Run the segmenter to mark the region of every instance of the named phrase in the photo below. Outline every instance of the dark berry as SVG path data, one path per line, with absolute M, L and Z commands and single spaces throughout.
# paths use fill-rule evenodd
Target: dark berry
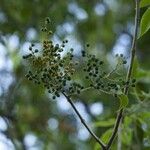
M 125 60 L 124 59 L 123 64 L 126 64 L 128 62 Z
M 35 49 L 35 53 L 38 53 L 38 49 Z
M 85 45 L 88 47 L 91 45 L 87 44 Z
M 32 47 L 34 47 L 36 45 L 32 43 L 31 46 Z
M 52 99 L 56 99 L 56 96 L 53 96 Z
M 132 87 L 135 87 L 135 84 L 132 84 Z
M 132 83 L 135 83 L 136 81 L 136 79 L 132 79 Z
M 120 54 L 120 57 L 123 57 L 123 54 Z
M 99 62 L 100 66 L 101 65 L 105 63 L 102 61 Z
M 32 47 L 29 47 L 29 50 L 32 51 Z

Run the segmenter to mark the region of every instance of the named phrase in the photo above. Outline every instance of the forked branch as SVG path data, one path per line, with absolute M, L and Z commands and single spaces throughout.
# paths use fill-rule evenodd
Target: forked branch
M 72 107 L 79 118 L 81 122 L 85 127 L 91 135 L 96 141 L 98 143 L 99 143 L 103 150 L 109 150 L 115 138 L 118 131 L 119 126 L 121 122 L 123 115 L 123 111 L 125 110 L 121 109 L 118 113 L 112 134 L 106 146 L 95 134 L 89 127 L 83 118 L 80 114 L 78 110 L 76 108 L 69 96 L 66 95 L 66 93 L 62 93 L 66 98 L 69 103 L 70 103 L 71 107 Z M 135 54 L 137 47 L 137 42 L 138 28 L 140 12 L 140 10 L 139 6 L 140 0 L 135 0 L 136 11 L 135 12 L 135 28 L 132 42 L 131 53 L 130 62 L 126 78 L 126 82 L 129 82 L 131 78 L 133 67 L 134 60 L 135 56 Z M 129 90 L 129 88 L 127 85 L 124 90 L 124 94 L 127 95 Z

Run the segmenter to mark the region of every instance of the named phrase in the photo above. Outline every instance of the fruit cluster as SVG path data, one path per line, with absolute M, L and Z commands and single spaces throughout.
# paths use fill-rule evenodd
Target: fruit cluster
M 87 54 L 85 50 L 81 51 L 82 60 L 84 66 L 83 69 L 86 75 L 85 78 L 89 84 L 88 87 L 86 87 L 75 81 L 73 77 L 76 71 L 76 68 L 80 66 L 79 62 L 75 61 L 73 53 L 73 47 L 65 55 L 65 46 L 68 42 L 68 40 L 64 40 L 61 44 L 54 44 L 53 41 L 47 38 L 42 42 L 42 50 L 36 49 L 34 43 L 29 48 L 30 54 L 23 56 L 24 59 L 29 60 L 30 66 L 30 70 L 27 74 L 26 77 L 30 80 L 37 84 L 41 84 L 53 95 L 52 98 L 54 99 L 57 97 L 59 97 L 61 92 L 65 92 L 70 95 L 75 94 L 80 94 L 81 91 L 88 88 L 93 88 L 109 94 L 113 94 L 117 95 L 122 93 L 125 86 L 130 86 L 135 87 L 136 80 L 134 79 L 130 82 L 126 83 L 123 75 L 121 76 L 112 76 L 115 74 L 117 75 L 117 72 L 120 67 L 127 63 L 125 57 L 121 54 L 116 56 L 118 62 L 115 69 L 110 72 L 104 67 L 105 63 L 103 60 L 98 59 L 95 55 Z M 47 35 L 52 34 L 52 31 L 48 30 L 47 25 L 51 21 L 47 18 L 45 22 L 45 26 L 40 30 Z M 89 44 L 86 45 L 89 47 Z

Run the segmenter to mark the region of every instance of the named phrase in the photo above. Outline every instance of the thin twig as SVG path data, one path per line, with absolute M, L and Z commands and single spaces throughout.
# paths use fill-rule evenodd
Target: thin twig
M 118 130 L 118 137 L 117 141 L 118 139 L 117 144 L 117 150 L 121 150 L 122 149 L 122 145 L 121 134 L 122 131 L 121 126 L 122 120 L 121 120 Z
M 101 89 L 95 89 L 98 91 L 102 93 L 108 94 L 109 95 L 114 94 Z M 87 87 L 81 90 L 81 93 L 84 92 L 88 90 L 94 89 L 96 88 L 89 86 L 91 87 Z M 69 96 L 78 95 L 76 94 L 70 94 Z
M 69 96 L 68 97 L 65 93 L 61 93 L 66 97 L 67 100 L 70 104 L 75 112 L 79 118 L 81 122 L 85 127 L 91 135 L 97 142 L 97 143 L 101 144 L 100 145 L 103 149 L 104 150 L 106 149 L 106 146 L 105 145 L 95 134 L 89 127 L 79 112 L 76 108 Z
M 4 120 L 7 126 L 7 131 L 2 133 L 12 142 L 12 143 L 16 150 L 17 148 L 18 150 L 18 147 L 14 139 L 13 140 L 13 136 L 11 134 L 10 129 L 9 131 L 10 127 L 8 119 L 10 120 L 11 119 L 12 121 L 12 118 L 6 116 L 8 115 L 5 116 L 3 112 L 2 118 L 4 119 Z
M 139 21 L 140 11 L 139 4 L 140 0 L 135 0 L 136 9 L 135 16 L 135 29 L 133 38 L 132 42 L 131 53 L 131 58 L 129 67 L 126 80 L 127 82 L 130 81 L 132 73 L 134 60 L 135 56 L 135 54 L 137 47 L 137 41 L 138 29 Z M 115 125 L 113 131 L 112 135 L 111 136 L 107 145 L 107 150 L 109 150 L 109 149 L 111 146 L 116 136 L 119 126 L 123 116 L 123 109 L 121 109 L 118 114 Z M 124 90 L 124 94 L 126 94 L 127 96 L 129 88 L 127 85 Z
M 119 63 L 117 63 L 116 67 L 110 72 L 105 76 L 104 77 L 104 78 L 108 78 L 109 77 L 116 71 L 117 71 Z

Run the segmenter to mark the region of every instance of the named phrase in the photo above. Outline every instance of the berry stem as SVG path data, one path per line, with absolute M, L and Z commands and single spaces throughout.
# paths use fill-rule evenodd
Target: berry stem
M 70 98 L 71 97 L 67 96 L 63 91 L 62 94 L 66 97 L 67 101 L 68 101 L 75 112 L 79 118 L 81 122 L 85 127 L 91 135 L 96 141 L 98 143 L 99 143 L 100 146 L 105 150 L 106 148 L 105 144 L 100 140 L 90 128 L 87 124 L 84 119 L 76 108 L 74 104 Z

